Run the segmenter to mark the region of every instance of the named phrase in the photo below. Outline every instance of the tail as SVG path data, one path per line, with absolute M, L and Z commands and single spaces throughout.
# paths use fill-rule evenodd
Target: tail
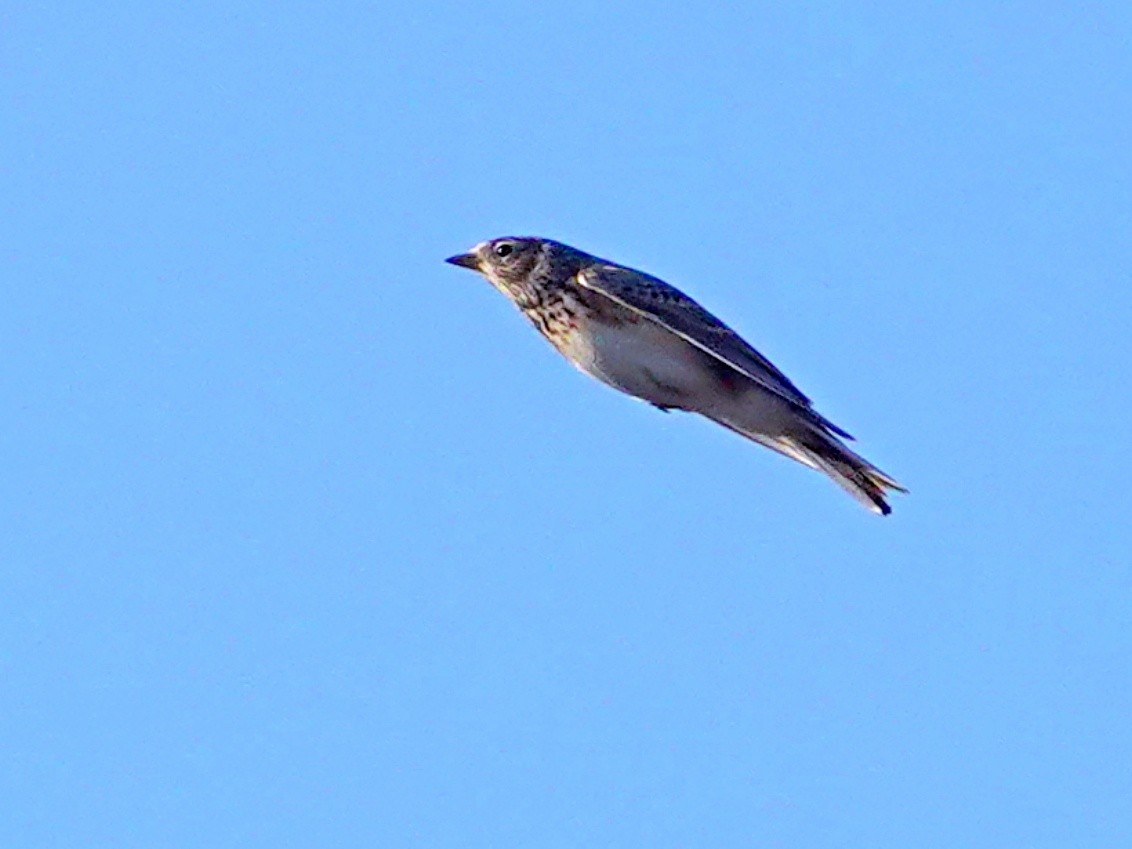
M 826 474 L 872 512 L 882 515 L 891 514 L 891 508 L 886 499 L 887 490 L 892 490 L 904 493 L 908 491 L 891 477 L 849 449 L 819 421 L 807 422 L 804 430 L 787 436 L 772 436 L 755 428 L 743 427 L 731 420 L 722 417 L 708 416 L 716 422 L 744 437 Z
M 908 492 L 891 477 L 849 449 L 834 436 L 826 432 L 815 429 L 802 434 L 781 438 L 809 464 L 822 471 L 872 512 L 882 515 L 891 514 L 891 508 L 886 499 L 886 495 L 889 490 Z

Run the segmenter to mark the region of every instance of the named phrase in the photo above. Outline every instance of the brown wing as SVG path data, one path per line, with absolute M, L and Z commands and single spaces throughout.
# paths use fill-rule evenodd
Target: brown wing
M 811 401 L 775 366 L 726 325 L 692 299 L 662 280 L 628 268 L 611 264 L 595 264 L 585 268 L 576 275 L 579 284 L 664 327 L 752 380 L 766 390 L 788 401 L 815 422 L 846 438 L 853 438 L 813 410 Z

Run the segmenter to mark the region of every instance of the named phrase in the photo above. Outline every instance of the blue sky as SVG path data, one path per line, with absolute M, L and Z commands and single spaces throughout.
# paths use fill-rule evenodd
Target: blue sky
M 1132 533 L 1129 526 L 1132 213 L 1132 12 L 1126 3 L 771 4 L 393 3 L 10 4 L 2 14 L 0 390 L 4 397 L 0 591 L 0 843 L 24 847 L 376 846 L 449 847 L 1127 847 L 1132 841 Z M 543 234 L 657 274 L 686 289 L 748 337 L 912 492 L 882 521 L 820 477 L 690 416 L 663 416 L 570 370 L 486 283 L 441 261 L 483 238 Z

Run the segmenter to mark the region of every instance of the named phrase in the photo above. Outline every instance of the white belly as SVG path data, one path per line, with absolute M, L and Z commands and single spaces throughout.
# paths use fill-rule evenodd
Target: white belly
M 698 406 L 697 401 L 718 391 L 718 379 L 706 366 L 706 354 L 672 333 L 648 321 L 613 326 L 587 320 L 562 348 L 562 352 L 581 370 L 622 391 L 652 403 L 664 406 Z

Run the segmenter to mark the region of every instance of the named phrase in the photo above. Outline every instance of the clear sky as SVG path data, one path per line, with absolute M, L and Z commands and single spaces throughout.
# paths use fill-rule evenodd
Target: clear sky
M 1132 7 L 1127 3 L 389 3 L 9 3 L 0 14 L 1 445 L 0 523 L 0 845 L 15 847 L 426 847 L 557 849 L 572 847 L 1132 847 L 1132 402 L 1126 374 L 1132 358 Z M 482 280 L 442 261 L 484 238 L 507 234 L 549 236 L 664 277 L 711 307 L 772 359 L 877 463 L 912 489 L 887 520 L 869 514 L 822 477 L 688 415 L 663 415 L 576 373 Z

